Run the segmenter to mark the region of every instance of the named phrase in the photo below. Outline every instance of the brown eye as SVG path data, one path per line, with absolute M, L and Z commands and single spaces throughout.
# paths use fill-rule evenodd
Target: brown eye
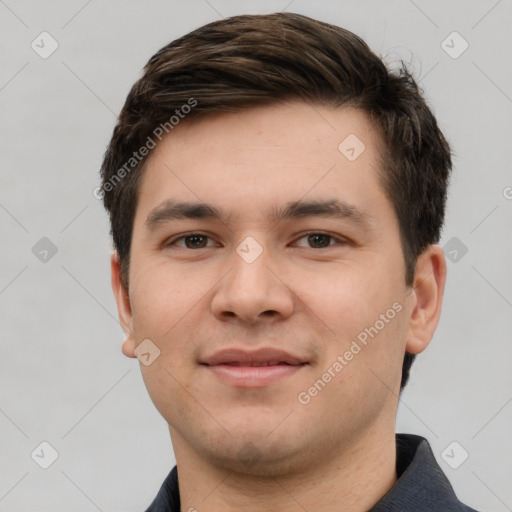
M 200 249 L 213 246 L 212 244 L 208 245 L 208 241 L 211 241 L 210 237 L 203 234 L 197 233 L 191 233 L 189 234 L 183 235 L 172 240 L 171 240 L 165 244 L 165 247 L 172 247 L 174 246 L 182 248 L 191 249 Z
M 326 247 L 330 245 L 330 240 L 333 238 L 329 235 L 318 233 L 319 234 L 314 234 L 308 235 L 308 243 L 309 243 L 315 248 L 321 248 Z
M 330 247 L 339 246 L 348 242 L 343 238 L 339 238 L 327 233 L 315 232 L 307 233 L 297 240 L 296 244 L 301 240 L 307 240 L 305 245 L 304 243 L 298 244 L 301 247 L 317 249 L 322 249 Z
M 201 235 L 193 235 L 185 237 L 184 236 L 185 244 L 188 248 L 202 248 L 206 246 L 205 243 L 208 237 Z

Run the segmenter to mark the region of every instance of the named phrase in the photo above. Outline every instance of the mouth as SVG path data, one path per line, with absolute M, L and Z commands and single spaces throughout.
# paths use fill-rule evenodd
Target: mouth
M 297 374 L 310 363 L 302 358 L 272 347 L 268 347 L 251 352 L 240 349 L 226 349 L 216 353 L 199 363 L 215 378 L 226 384 L 236 387 L 248 388 L 265 387 L 282 379 Z
M 219 364 L 227 366 L 244 367 L 258 367 L 279 366 L 283 365 L 290 366 L 299 366 L 303 364 L 308 364 L 306 363 L 302 363 L 294 364 L 283 361 L 272 361 L 252 362 L 248 362 L 232 361 Z M 217 365 L 207 365 L 210 366 L 219 366 Z

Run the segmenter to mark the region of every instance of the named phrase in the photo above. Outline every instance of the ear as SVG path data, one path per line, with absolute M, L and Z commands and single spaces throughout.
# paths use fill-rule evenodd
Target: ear
M 117 305 L 120 322 L 124 332 L 127 338 L 123 344 L 122 349 L 123 354 L 128 357 L 135 358 L 134 350 L 136 347 L 133 329 L 133 320 L 131 306 L 128 294 L 121 280 L 121 274 L 119 257 L 117 251 L 113 251 L 111 255 L 111 282 L 113 291 Z
M 442 248 L 438 245 L 431 245 L 418 257 L 412 291 L 413 298 L 411 315 L 409 323 L 409 332 L 405 350 L 412 354 L 418 354 L 427 348 L 437 327 L 441 312 L 443 296 L 447 273 L 446 260 Z

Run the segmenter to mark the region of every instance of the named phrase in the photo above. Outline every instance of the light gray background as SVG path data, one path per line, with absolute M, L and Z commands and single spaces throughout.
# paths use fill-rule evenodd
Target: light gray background
M 171 40 L 207 22 L 241 13 L 266 13 L 284 10 L 306 14 L 344 27 L 360 35 L 391 64 L 401 58 L 411 62 L 445 134 L 455 150 L 454 169 L 442 246 L 455 236 L 469 249 L 456 263 L 450 262 L 443 314 L 432 345 L 417 359 L 399 409 L 397 430 L 425 435 L 460 498 L 479 510 L 499 512 L 512 510 L 512 378 L 510 373 L 512 313 L 511 231 L 512 205 L 510 146 L 512 139 L 512 4 L 511 0 L 461 1 L 282 1 L 240 2 L 224 0 L 163 1 L 69 0 L 65 2 L 0 0 L 0 230 L 1 234 L 0 273 L 0 511 L 144 511 L 175 461 L 166 425 L 150 401 L 142 381 L 137 361 L 121 355 L 122 334 L 110 286 L 109 254 L 111 249 L 106 212 L 91 192 L 99 183 L 98 170 L 124 97 L 151 55 Z M 55 463 L 44 471 L 29 455 L 44 440 L 60 453 Z M 30 46 L 42 31 L 48 31 L 60 46 L 48 59 L 42 59 Z M 458 469 L 451 469 L 442 456 L 443 449 L 456 440 L 470 455 Z M 455 60 L 440 45 L 455 30 L 469 43 L 469 48 Z M 58 247 L 58 253 L 44 264 L 31 251 L 40 238 L 47 237 Z M 461 39 L 448 44 L 460 49 Z

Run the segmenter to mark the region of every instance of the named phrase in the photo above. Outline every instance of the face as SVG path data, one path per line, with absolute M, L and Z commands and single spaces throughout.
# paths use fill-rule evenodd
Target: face
M 169 425 L 177 460 L 187 452 L 224 468 L 265 474 L 303 467 L 340 456 L 372 433 L 393 431 L 404 351 L 424 348 L 426 336 L 419 343 L 413 329 L 419 301 L 415 291 L 405 286 L 405 268 L 397 218 L 379 182 L 378 135 L 363 112 L 292 102 L 217 115 L 178 125 L 150 154 L 144 171 L 134 223 L 131 253 L 129 301 L 121 298 L 118 263 L 113 258 L 113 282 L 122 322 L 128 337 L 122 351 L 131 357 L 136 347 L 146 355 L 141 358 L 141 371 L 151 399 Z M 183 203 L 207 203 L 211 208 L 184 207 Z

